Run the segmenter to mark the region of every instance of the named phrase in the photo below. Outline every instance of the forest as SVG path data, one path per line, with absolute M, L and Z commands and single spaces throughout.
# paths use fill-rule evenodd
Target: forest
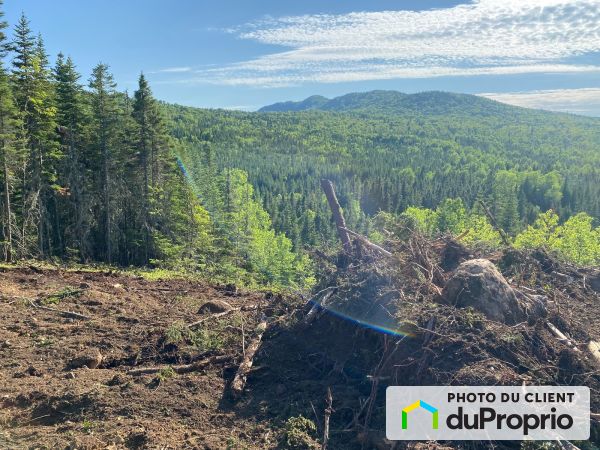
M 298 251 L 335 242 L 335 231 L 327 204 L 319 186 L 319 179 L 326 178 L 334 181 L 350 227 L 376 239 L 383 222 L 425 215 L 431 220 L 418 220 L 428 234 L 460 233 L 469 227 L 473 241 L 495 246 L 499 242 L 481 205 L 488 205 L 500 229 L 512 238 L 537 226 L 547 215 L 556 216 L 569 228 L 577 221 L 585 238 L 588 257 L 576 259 L 580 263 L 597 263 L 599 255 L 597 222 L 600 215 L 600 137 L 597 119 L 518 108 L 475 96 L 437 92 L 408 95 L 389 90 L 348 95 L 328 101 L 313 97 L 299 103 L 288 102 L 267 107 L 256 113 L 196 109 L 172 105 L 164 105 L 177 139 L 184 143 L 180 156 L 209 209 L 212 194 L 203 187 L 213 178 L 206 167 L 237 167 L 245 170 L 278 231 L 285 232 Z M 557 243 L 532 244 L 526 237 L 516 238 L 516 246 L 542 245 L 558 247 Z M 565 228 L 558 228 L 557 237 L 569 232 Z M 449 214 L 459 217 L 448 221 Z
M 54 449 L 401 450 L 600 450 L 600 151 L 600 118 L 520 108 L 478 96 L 435 91 L 409 94 L 393 91 L 358 92 L 331 99 L 320 96 L 269 105 L 252 112 L 184 106 L 163 101 L 152 93 L 162 78 L 155 72 L 139 72 L 133 93 L 119 87 L 106 61 L 84 74 L 67 52 L 52 55 L 24 13 L 14 25 L 4 21 L 0 4 L 0 448 Z M 491 427 L 465 425 L 464 434 L 448 434 L 451 414 L 443 403 L 448 389 L 489 386 L 543 393 L 578 391 L 575 404 L 552 403 L 500 405 L 504 408 L 530 407 L 535 415 L 557 410 L 574 415 L 578 427 L 543 428 L 535 435 L 510 424 L 511 440 Z M 425 409 L 419 438 L 404 434 L 406 414 L 418 406 L 412 397 L 393 414 L 387 390 L 394 385 L 420 397 L 411 387 L 434 387 Z M 192 67 L 170 67 L 171 75 L 192 72 Z M 147 46 L 162 63 L 167 64 L 165 54 Z
M 41 35 L 35 34 L 24 14 L 12 30 L 2 21 L 0 78 L 1 254 L 4 262 L 32 258 L 54 261 L 156 267 L 199 272 L 240 283 L 309 288 L 314 282 L 310 249 L 335 247 L 335 229 L 319 181 L 323 178 L 333 179 L 350 227 L 377 241 L 390 221 L 409 220 L 426 235 L 467 232 L 471 242 L 497 247 L 500 228 L 519 246 L 545 246 L 580 264 L 594 264 L 600 260 L 597 220 L 600 216 L 600 122 L 596 119 L 517 108 L 474 96 L 436 92 L 408 95 L 386 90 L 351 94 L 331 100 L 321 97 L 269 106 L 252 113 L 184 107 L 157 101 L 143 72 L 134 94 L 119 91 L 107 65 L 99 62 L 87 79 L 78 73 L 74 60 L 60 53 L 51 64 Z M 582 256 L 573 255 L 567 236 L 575 236 L 585 243 Z M 488 204 L 497 222 L 493 228 L 481 207 Z

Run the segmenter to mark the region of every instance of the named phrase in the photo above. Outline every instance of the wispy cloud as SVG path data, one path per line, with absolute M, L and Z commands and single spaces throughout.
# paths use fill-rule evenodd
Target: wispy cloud
M 170 68 L 165 68 L 152 72 L 153 73 L 180 73 L 191 72 L 193 68 L 189 67 L 168 67 Z
M 493 93 L 483 93 L 479 95 L 505 103 L 524 107 L 593 115 L 600 115 L 600 88 L 583 88 L 579 89 L 540 90 L 525 92 Z
M 576 64 L 572 61 L 580 56 L 600 51 L 600 0 L 475 0 L 471 2 L 449 8 L 421 11 L 356 12 L 342 15 L 310 15 L 270 18 L 226 31 L 239 38 L 282 47 L 282 51 L 225 66 L 195 71 L 185 82 L 204 82 L 233 85 L 282 86 L 313 82 L 333 82 L 366 80 L 471 75 L 551 72 L 555 73 L 600 71 L 600 66 Z

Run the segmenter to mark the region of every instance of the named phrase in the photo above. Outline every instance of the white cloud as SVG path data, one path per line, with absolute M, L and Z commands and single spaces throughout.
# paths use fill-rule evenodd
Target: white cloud
M 524 107 L 566 112 L 596 115 L 600 115 L 600 88 L 582 88 L 576 89 L 539 90 L 526 92 L 492 93 L 483 93 L 478 95 L 506 103 Z
M 476 0 L 449 8 L 420 11 L 355 12 L 341 15 L 307 15 L 266 19 L 227 31 L 243 39 L 285 47 L 282 51 L 227 66 L 197 71 L 194 79 L 205 82 L 262 86 L 276 86 L 314 82 L 337 82 L 341 81 L 439 76 L 520 73 L 598 71 L 598 67 L 573 63 L 576 57 L 600 51 L 600 0 Z
M 159 70 L 152 73 L 183 73 L 192 71 L 192 67 L 171 67 L 167 68 L 161 69 Z

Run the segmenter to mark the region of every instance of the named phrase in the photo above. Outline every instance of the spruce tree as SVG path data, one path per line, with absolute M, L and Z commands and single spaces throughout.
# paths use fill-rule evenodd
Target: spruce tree
M 107 65 L 100 63 L 94 67 L 89 83 L 91 91 L 92 117 L 92 130 L 93 140 L 92 145 L 98 166 L 100 175 L 96 184 L 99 188 L 101 209 L 101 233 L 103 245 L 103 258 L 109 263 L 113 263 L 113 217 L 114 213 L 113 202 L 113 189 L 114 147 L 118 138 L 118 126 L 119 108 L 117 103 L 115 91 L 116 85 Z
M 47 56 L 41 38 L 34 39 L 28 21 L 23 14 L 15 29 L 15 36 L 10 49 L 16 54 L 13 60 L 13 75 L 16 104 L 23 124 L 21 135 L 28 152 L 28 157 L 23 165 L 21 177 L 22 183 L 22 193 L 20 238 L 25 252 L 39 255 L 43 257 L 50 256 L 56 248 L 62 247 L 55 196 L 57 188 L 57 167 L 62 155 L 57 141 L 55 117 L 55 108 L 53 102 L 53 87 L 50 81 Z
M 87 153 L 88 143 L 86 134 L 88 122 L 83 90 L 79 83 L 80 78 L 70 57 L 65 60 L 64 56 L 61 52 L 58 56 L 54 72 L 57 111 L 56 118 L 58 129 L 65 155 L 62 166 L 60 181 L 66 186 L 62 191 L 65 205 L 65 210 L 61 217 L 62 230 L 70 230 L 64 237 L 66 248 L 76 250 L 78 256 L 81 261 L 87 260 L 90 255 L 89 235 L 91 218 L 89 213 L 91 209 L 91 199 L 87 192 L 93 187 L 86 183 L 90 161 Z
M 4 32 L 8 24 L 3 20 L 4 12 L 2 8 L 4 2 L 0 1 L 0 157 L 1 161 L 2 193 L 0 201 L 2 205 L 1 211 L 2 255 L 3 260 L 8 262 L 12 261 L 15 255 L 13 236 L 13 230 L 15 226 L 15 216 L 12 206 L 15 178 L 18 145 L 17 132 L 20 126 L 8 75 L 4 67 L 3 61 L 7 52 L 6 36 Z

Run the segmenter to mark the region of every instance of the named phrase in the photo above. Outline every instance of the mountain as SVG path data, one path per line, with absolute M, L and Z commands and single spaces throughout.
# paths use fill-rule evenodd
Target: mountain
M 278 112 L 301 111 L 316 109 L 322 109 L 330 100 L 325 97 L 317 95 L 313 95 L 302 101 L 297 102 L 289 101 L 277 103 L 264 107 L 259 110 L 262 112 Z
M 477 208 L 477 199 L 484 199 L 501 225 L 513 234 L 534 222 L 540 211 L 555 210 L 564 220 L 583 210 L 600 220 L 600 119 L 517 107 L 471 95 L 437 92 L 427 92 L 409 95 L 391 90 L 349 94 L 332 99 L 314 96 L 300 102 L 289 102 L 268 106 L 257 112 L 206 110 L 166 104 L 164 110 L 172 126 L 173 135 L 181 141 L 179 156 L 204 199 L 213 194 L 202 191 L 210 187 L 214 177 L 206 174 L 207 167 L 238 168 L 247 171 L 248 179 L 277 228 L 291 238 L 296 249 L 335 241 L 335 228 L 331 225 L 329 209 L 320 189 L 320 179 L 333 179 L 350 228 L 368 235 L 372 219 L 380 210 L 399 214 L 411 206 L 437 207 L 448 199 L 460 199 L 467 209 Z M 219 182 L 225 187 L 230 183 L 226 179 Z
M 296 102 L 290 101 L 272 104 L 259 109 L 259 112 L 293 112 L 313 110 L 340 112 L 351 112 L 367 114 L 395 114 L 404 115 L 408 114 L 441 115 L 453 114 L 486 116 L 499 115 L 510 113 L 522 115 L 526 109 L 509 105 L 475 95 L 463 94 L 435 91 L 424 92 L 413 94 L 406 94 L 396 91 L 376 90 L 362 93 L 351 93 L 331 99 L 320 96 L 312 96 L 302 101 Z

